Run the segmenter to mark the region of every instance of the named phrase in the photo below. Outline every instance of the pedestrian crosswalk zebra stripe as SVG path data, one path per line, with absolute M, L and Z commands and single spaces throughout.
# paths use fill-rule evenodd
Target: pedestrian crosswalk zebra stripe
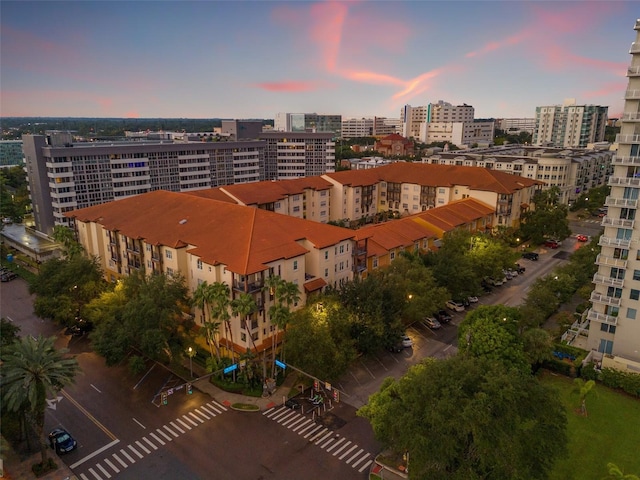
M 308 424 L 313 424 L 313 420 L 309 419 L 305 419 L 305 421 L 301 423 L 301 424 L 291 430 L 295 432 L 302 427 L 307 425 L 308 427 Z
M 174 421 L 170 421 L 172 422 L 169 422 L 172 427 L 176 429 L 176 430 L 182 434 L 186 433 L 185 432 L 185 430 L 182 430 Z
M 151 431 L 149 435 L 154 438 L 154 440 L 160 444 L 160 445 L 164 445 L 167 444 L 154 433 L 152 432 Z
M 357 445 L 353 445 L 353 447 L 346 451 L 343 455 L 338 458 L 341 460 L 342 460 L 354 450 L 357 448 Z
M 95 465 L 99 468 L 98 469 L 104 474 L 107 479 L 110 478 L 111 478 L 111 476 L 107 470 L 100 464 L 99 463 Z
M 187 413 L 198 421 L 198 422 L 203 423 L 204 423 L 204 420 L 203 420 L 192 412 Z
M 323 428 L 321 425 L 320 426 L 316 426 L 316 428 L 314 428 L 307 433 L 304 437 L 305 438 L 307 438 L 313 434 L 314 434 Z
M 190 424 L 194 426 L 198 426 L 199 425 L 186 415 L 182 415 L 182 417 L 185 421 L 190 423 Z
M 365 450 L 361 449 L 360 450 L 346 461 L 347 465 L 348 464 L 355 458 L 361 454 L 361 453 Z
M 159 448 L 156 445 L 147 438 L 145 437 L 143 437 L 142 440 L 144 440 L 147 444 L 153 448 L 153 450 L 157 450 Z
M 296 425 L 305 421 L 305 417 L 300 416 L 299 418 L 295 418 L 295 416 L 292 420 L 292 424 L 291 422 L 288 426 L 288 428 L 292 428 Z
M 151 453 L 151 451 L 144 446 L 140 441 L 135 441 L 135 444 L 147 454 Z
M 137 451 L 133 445 L 129 444 L 128 447 L 130 450 L 140 458 L 144 458 L 144 457 L 141 453 Z
M 192 427 L 185 423 L 185 422 L 178 418 L 178 419 L 175 420 L 180 423 L 182 426 L 188 430 L 191 430 L 192 428 Z
M 373 460 L 368 460 L 368 461 L 363 464 L 363 465 L 358 471 L 361 473 L 373 463 Z
M 123 468 L 127 468 L 128 466 L 115 452 L 112 456 Z
M 167 425 L 163 425 L 162 429 L 163 428 L 172 435 L 173 435 L 176 439 L 179 435 L 169 428 Z
M 209 420 L 211 417 L 204 413 L 199 409 L 195 409 L 195 412 L 199 415 L 200 415 L 206 419 Z
M 344 441 L 347 439 L 343 437 L 336 442 L 336 443 L 329 447 L 326 451 L 329 452 L 333 449 L 339 445 Z
M 351 441 L 347 441 L 347 443 L 346 443 L 341 447 L 333 453 L 333 456 L 337 456 L 340 452 L 350 445 L 351 445 L 352 442 Z
M 327 433 L 320 437 L 315 443 L 317 445 L 324 441 L 325 440 L 334 433 L 330 431 L 327 431 Z
M 100 478 L 98 474 L 97 474 L 93 468 L 89 468 L 89 472 L 93 474 L 92 475 L 97 479 L 100 480 L 101 476 Z
M 365 452 L 365 454 L 358 460 L 352 464 L 352 468 L 353 466 L 354 468 L 360 463 L 366 459 L 370 456 L 370 454 Z
M 135 463 L 135 460 L 123 449 L 120 450 L 120 451 L 123 455 L 124 456 L 128 459 L 130 463 Z
M 156 431 L 164 437 L 168 441 L 172 441 L 172 438 L 168 436 L 165 432 L 159 429 L 156 429 Z
M 120 471 L 120 469 L 116 467 L 116 465 L 107 458 L 105 458 L 104 461 L 115 473 L 119 473 Z

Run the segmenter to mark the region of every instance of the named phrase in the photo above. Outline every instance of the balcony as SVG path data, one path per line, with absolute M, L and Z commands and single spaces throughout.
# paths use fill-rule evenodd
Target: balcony
M 617 219 L 607 216 L 602 219 L 601 226 L 606 227 L 608 226 L 624 228 L 633 228 L 634 224 L 634 220 Z
M 598 243 L 600 246 L 623 247 L 629 249 L 631 242 L 631 240 L 625 239 L 620 239 L 602 236 L 601 236 Z
M 628 177 L 610 177 L 607 185 L 612 186 L 635 187 L 640 187 L 640 178 Z
M 617 134 L 616 137 L 615 142 L 621 144 L 631 144 L 640 143 L 640 135 L 628 135 Z
M 623 113 L 621 118 L 623 121 L 627 121 L 631 122 L 640 121 L 640 113 L 634 112 L 636 113 L 630 113 L 624 112 L 626 113 Z
M 606 276 L 599 273 L 595 273 L 593 279 L 593 283 L 595 283 L 607 286 L 611 286 L 621 288 L 623 287 L 624 281 L 620 279 L 611 278 Z
M 590 297 L 590 301 L 594 303 L 598 303 L 613 306 L 620 307 L 621 303 L 621 299 L 604 295 L 593 290 Z
M 640 166 L 640 156 L 614 156 L 612 163 L 613 165 L 632 166 Z
M 627 100 L 640 99 L 640 90 L 638 89 L 629 89 L 625 91 L 625 99 Z
M 637 208 L 638 200 L 636 199 L 630 199 L 618 198 L 611 196 L 607 196 L 605 202 L 605 206 L 611 207 L 632 208 Z
M 639 76 L 640 74 L 640 66 L 630 66 L 629 68 L 628 66 L 627 76 L 630 77 Z
M 612 267 L 623 268 L 627 268 L 627 260 L 610 257 L 605 255 L 601 253 L 596 258 L 596 264 L 599 265 Z
M 232 288 L 236 291 L 250 293 L 255 293 L 261 290 L 264 285 L 262 281 L 258 280 L 252 280 L 250 278 L 248 283 L 244 281 L 234 280 Z M 245 283 L 247 289 L 245 291 Z
M 617 317 L 597 312 L 595 312 L 592 307 L 587 315 L 587 319 L 591 321 L 613 325 L 617 325 Z
M 640 53 L 640 42 L 633 42 L 631 45 L 629 53 L 631 54 L 636 53 Z

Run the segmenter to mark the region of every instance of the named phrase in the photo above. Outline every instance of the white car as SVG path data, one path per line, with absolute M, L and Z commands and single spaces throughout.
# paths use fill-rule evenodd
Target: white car
M 405 348 L 411 348 L 413 344 L 412 340 L 409 336 L 405 335 L 402 338 L 402 346 Z
M 463 312 L 465 309 L 464 305 L 461 303 L 456 302 L 452 300 L 446 302 L 446 307 L 456 312 Z
M 440 329 L 442 326 L 440 322 L 436 319 L 432 317 L 426 317 L 425 316 L 424 321 L 427 327 L 434 330 Z
M 477 296 L 469 296 L 468 299 L 469 303 L 477 303 L 479 301 Z

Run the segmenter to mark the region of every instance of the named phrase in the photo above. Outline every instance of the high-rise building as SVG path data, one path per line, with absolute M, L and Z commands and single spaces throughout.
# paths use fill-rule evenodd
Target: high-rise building
M 532 139 L 533 145 L 563 147 L 585 147 L 589 144 L 604 141 L 605 137 L 605 128 L 607 123 L 608 107 L 591 105 L 577 105 L 575 99 L 568 99 L 561 105 L 536 107 L 535 126 Z
M 591 296 L 592 307 L 586 316 L 589 322 L 588 337 L 588 348 L 598 351 L 605 367 L 608 361 L 615 361 L 618 367 L 636 371 L 640 368 L 640 223 L 635 223 L 640 191 L 640 18 L 635 22 L 636 40 L 630 47 L 631 63 L 627 71 L 628 81 L 620 133 L 615 141 L 619 144 L 617 155 L 613 159 L 614 171 L 609 180 L 611 190 L 606 202 L 608 213 L 603 219 L 604 232 L 600 239 L 601 252 L 596 261 L 598 270 L 593 279 L 595 288 Z
M 2 140 L 0 143 L 0 167 L 9 167 L 21 165 L 23 164 L 22 140 Z
M 65 132 L 54 132 L 48 135 L 23 135 L 23 144 L 30 195 L 32 203 L 36 230 L 46 234 L 51 234 L 55 225 L 69 225 L 64 213 L 77 209 L 121 199 L 156 190 L 166 190 L 178 192 L 195 190 L 236 183 L 253 182 L 264 179 L 264 157 L 265 143 L 257 140 L 234 142 L 192 142 L 164 140 L 160 141 L 86 142 L 72 143 L 72 136 Z
M 335 171 L 335 149 L 334 134 L 329 132 L 323 133 L 295 132 L 289 131 L 262 132 L 259 138 L 266 142 L 264 160 L 265 180 L 283 180 L 293 178 L 321 175 L 326 173 Z
M 342 122 L 342 115 L 326 115 L 314 113 L 277 113 L 274 122 L 274 130 L 282 132 L 301 132 L 324 133 L 329 132 L 333 133 L 333 139 L 341 138 Z

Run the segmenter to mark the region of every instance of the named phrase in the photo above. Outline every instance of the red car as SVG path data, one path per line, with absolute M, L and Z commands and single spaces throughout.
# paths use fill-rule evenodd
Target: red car
M 552 249 L 556 249 L 559 248 L 559 243 L 555 240 L 547 240 L 546 242 L 545 240 L 544 246 Z
M 588 240 L 588 236 L 582 234 L 578 234 L 576 237 L 577 241 L 582 242 L 587 242 Z

